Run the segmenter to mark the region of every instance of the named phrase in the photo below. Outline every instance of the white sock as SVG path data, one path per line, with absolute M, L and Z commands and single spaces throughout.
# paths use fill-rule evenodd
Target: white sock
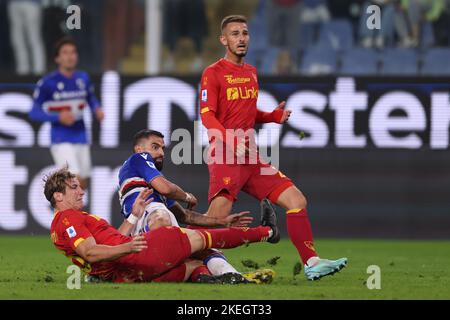
M 219 256 L 215 257 L 217 256 L 210 258 L 206 265 L 212 275 L 220 275 L 231 272 L 234 273 L 240 273 L 222 257 Z
M 273 233 L 273 231 L 271 228 L 269 231 L 269 238 L 272 237 Z
M 320 259 L 318 256 L 316 256 L 309 258 L 307 261 L 307 266 L 312 266 L 316 264 Z

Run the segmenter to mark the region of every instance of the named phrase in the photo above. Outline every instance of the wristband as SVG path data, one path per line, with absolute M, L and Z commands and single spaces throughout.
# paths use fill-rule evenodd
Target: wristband
M 130 224 L 134 225 L 138 222 L 139 218 L 136 216 L 132 214 L 130 214 L 128 218 L 127 219 L 127 220 Z

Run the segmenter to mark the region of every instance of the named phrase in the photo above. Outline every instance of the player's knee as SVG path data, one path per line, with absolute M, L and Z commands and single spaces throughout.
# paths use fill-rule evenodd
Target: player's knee
M 188 237 L 191 247 L 191 253 L 194 253 L 204 249 L 205 247 L 205 239 L 202 233 L 198 230 L 184 229 L 184 230 Z
M 222 192 L 221 192 L 218 196 L 214 197 L 208 209 L 207 214 L 208 216 L 219 217 L 224 217 L 228 216 L 231 212 L 233 201 L 227 196 L 230 194 Z
M 290 198 L 289 200 L 288 207 L 291 209 L 303 209 L 307 207 L 307 200 L 305 196 L 299 191 L 300 192 L 297 192 L 295 196 Z
M 167 212 L 165 212 L 161 210 L 155 210 L 155 212 L 150 215 L 150 218 L 148 222 L 148 226 L 150 231 L 155 230 L 161 227 L 170 226 L 172 225 L 171 220 Z

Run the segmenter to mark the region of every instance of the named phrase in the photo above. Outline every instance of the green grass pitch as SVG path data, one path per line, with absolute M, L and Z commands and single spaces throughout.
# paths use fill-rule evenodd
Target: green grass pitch
M 277 256 L 281 257 L 273 268 L 277 275 L 272 283 L 267 285 L 213 285 L 182 283 L 178 284 L 144 283 L 146 284 L 81 283 L 81 289 L 68 290 L 66 286 L 68 275 L 65 270 L 70 264 L 68 259 L 56 250 L 47 236 L 0 236 L 0 299 L 265 299 L 269 300 L 284 299 L 450 299 L 450 241 L 399 241 L 377 240 L 316 240 L 316 247 L 324 258 L 349 257 L 349 264 L 341 272 L 312 283 L 305 279 L 303 271 L 295 277 L 293 271 L 298 258 L 296 250 L 288 240 L 283 240 L 278 244 L 260 243 L 225 251 L 229 261 L 242 271 L 252 270 L 244 267 L 240 261 L 250 259 L 264 267 L 268 267 L 266 261 Z M 369 275 L 366 268 L 371 265 L 378 265 L 381 270 L 381 289 L 368 290 L 366 284 Z

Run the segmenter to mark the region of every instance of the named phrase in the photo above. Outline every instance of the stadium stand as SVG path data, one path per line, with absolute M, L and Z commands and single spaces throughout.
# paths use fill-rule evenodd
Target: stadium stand
M 380 73 L 383 75 L 413 75 L 418 74 L 418 61 L 419 59 L 417 51 L 415 49 L 405 48 L 387 48 L 381 52 L 381 68 Z
M 373 49 L 365 48 L 352 48 L 342 54 L 341 59 L 341 64 L 340 73 L 344 74 L 359 75 L 364 75 L 377 74 L 378 67 L 379 55 L 377 51 Z

